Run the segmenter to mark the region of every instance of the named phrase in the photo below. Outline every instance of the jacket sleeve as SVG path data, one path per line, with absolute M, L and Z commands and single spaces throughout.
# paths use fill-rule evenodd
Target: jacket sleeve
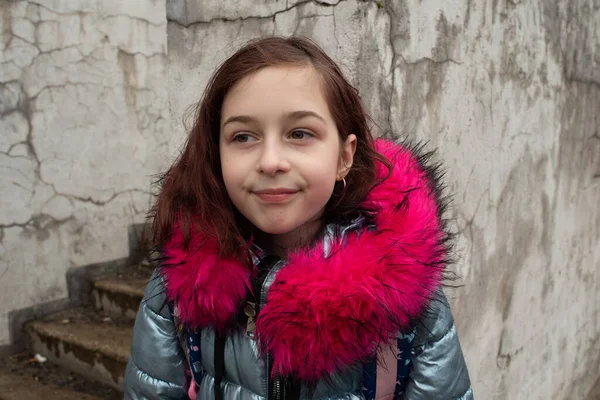
M 413 346 L 414 353 L 405 393 L 405 400 L 473 400 L 473 394 L 467 368 L 457 334 L 451 310 L 446 298 L 441 289 L 432 301 L 428 310 L 417 325 L 415 340 Z
M 131 348 L 131 355 L 126 368 L 124 382 L 124 400 L 183 399 L 187 398 L 185 387 L 185 373 L 186 361 L 175 326 L 166 303 L 166 298 L 163 278 L 155 272 L 145 290 L 144 297 L 141 303 L 136 317 Z

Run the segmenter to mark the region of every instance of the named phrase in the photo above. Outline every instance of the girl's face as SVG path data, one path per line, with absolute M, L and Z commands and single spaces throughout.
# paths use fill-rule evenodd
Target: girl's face
M 226 95 L 222 108 L 220 126 L 220 155 L 223 178 L 228 194 L 236 208 L 257 228 L 268 234 L 279 235 L 292 233 L 321 217 L 326 204 L 332 195 L 335 182 L 345 177 L 352 164 L 357 138 L 352 134 L 342 143 L 322 90 L 319 76 L 313 67 L 280 67 L 264 68 L 238 82 Z

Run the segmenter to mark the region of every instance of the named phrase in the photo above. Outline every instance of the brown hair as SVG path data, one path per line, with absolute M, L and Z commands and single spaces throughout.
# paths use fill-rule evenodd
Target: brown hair
M 340 197 L 334 195 L 326 207 L 326 216 L 347 216 L 357 210 L 368 192 L 376 183 L 376 161 L 382 162 L 389 168 L 389 162 L 375 151 L 366 113 L 361 102 L 357 91 L 344 77 L 336 63 L 317 45 L 308 39 L 293 37 L 287 39 L 274 37 L 251 41 L 229 58 L 218 68 L 209 81 L 203 96 L 195 111 L 193 123 L 184 150 L 158 183 L 162 186 L 153 210 L 153 244 L 159 247 L 168 242 L 173 226 L 179 223 L 185 240 L 184 247 L 188 246 L 192 228 L 202 230 L 203 234 L 213 236 L 218 242 L 221 255 L 246 259 L 246 244 L 240 221 L 241 216 L 234 207 L 227 194 L 222 178 L 219 145 L 221 110 L 224 99 L 229 90 L 243 78 L 265 67 L 286 65 L 295 66 L 311 65 L 320 74 L 326 99 L 342 141 L 351 133 L 357 136 L 357 146 L 353 164 L 346 177 L 347 188 Z

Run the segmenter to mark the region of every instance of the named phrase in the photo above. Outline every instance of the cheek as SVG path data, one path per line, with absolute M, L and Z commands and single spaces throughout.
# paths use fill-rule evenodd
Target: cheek
M 315 163 L 310 170 L 310 180 L 312 184 L 311 186 L 319 192 L 319 197 L 327 197 L 332 194 L 337 177 L 337 164 L 334 162 L 328 162 L 326 163 Z
M 238 179 L 233 164 L 227 161 L 227 158 L 222 158 L 221 167 L 221 173 L 224 185 L 230 198 L 232 198 L 235 196 L 235 192 L 234 188 L 239 185 L 237 183 Z
M 232 171 L 226 168 L 222 168 L 222 175 L 223 181 L 225 188 L 226 193 L 229 199 L 232 203 L 237 209 L 243 208 L 244 203 L 243 199 L 243 195 L 240 190 L 240 185 L 239 180 L 235 174 L 232 174 Z
M 239 186 L 239 177 L 236 173 L 235 168 L 232 168 L 231 164 L 229 164 L 229 168 L 223 165 L 221 169 L 222 171 L 222 178 L 226 188 L 230 196 L 235 195 L 235 188 Z
M 220 147 L 220 158 L 221 172 L 226 185 L 228 180 L 230 181 L 235 180 L 236 174 L 236 169 L 236 165 L 240 165 L 234 159 L 230 151 L 224 150 Z

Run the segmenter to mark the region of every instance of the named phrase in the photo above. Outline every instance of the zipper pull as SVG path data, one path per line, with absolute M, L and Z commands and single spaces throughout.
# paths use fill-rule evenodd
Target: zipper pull
M 252 302 L 247 301 L 244 308 L 244 313 L 248 318 L 246 328 L 246 335 L 254 340 L 254 332 L 256 328 L 256 323 L 255 319 L 256 315 L 256 304 Z

